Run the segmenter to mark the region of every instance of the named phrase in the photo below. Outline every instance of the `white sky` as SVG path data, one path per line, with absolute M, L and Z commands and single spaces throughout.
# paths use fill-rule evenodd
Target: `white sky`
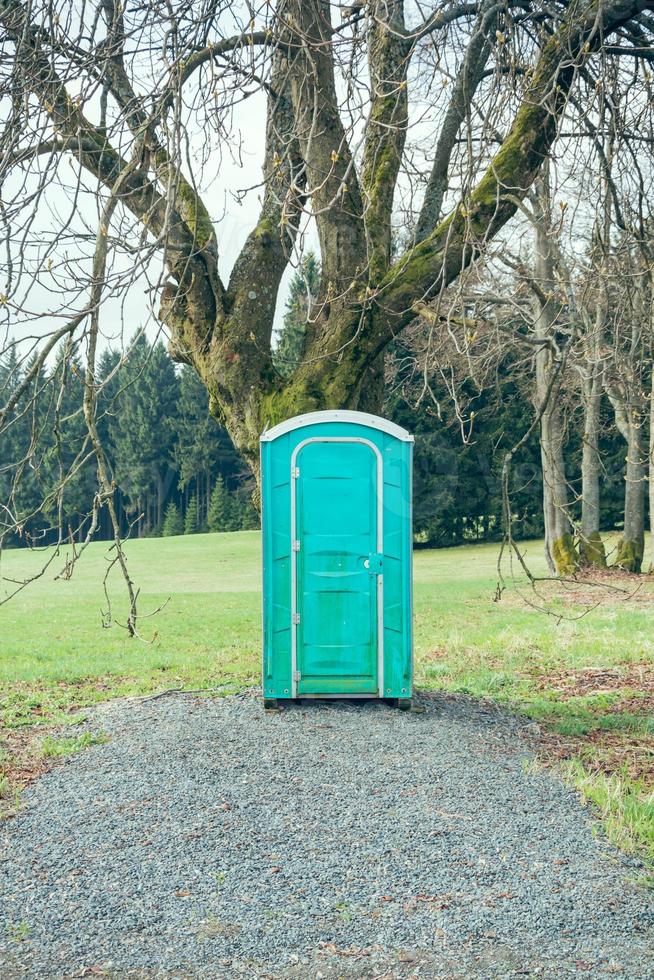
M 256 93 L 240 104 L 234 112 L 230 152 L 215 153 L 205 168 L 202 197 L 214 220 L 219 248 L 219 272 L 225 283 L 246 238 L 256 224 L 260 208 L 260 183 L 263 157 L 266 115 L 265 96 Z M 48 195 L 46 208 L 42 206 L 32 230 L 35 240 L 28 257 L 39 270 L 39 281 L 31 287 L 26 305 L 32 315 L 29 321 L 0 306 L 0 314 L 5 316 L 2 333 L 17 337 L 47 334 L 61 311 L 62 296 L 57 293 L 57 286 L 68 289 L 68 298 L 76 309 L 86 301 L 88 261 L 78 270 L 79 254 L 73 241 L 62 241 L 50 255 L 54 260 L 54 272 L 47 272 L 45 250 L 37 244 L 40 235 L 43 243 L 50 239 L 62 216 L 67 216 L 73 206 L 71 195 L 57 189 Z M 149 334 L 154 337 L 159 327 L 149 308 L 148 284 L 144 275 L 132 283 L 126 296 L 107 298 L 101 321 L 106 343 L 121 347 L 136 330 L 147 324 Z M 417 153 L 422 153 L 428 170 L 430 153 L 434 146 L 434 130 L 439 114 L 449 98 L 449 90 L 436 83 L 426 99 L 415 98 L 415 86 L 412 94 L 410 139 Z M 565 216 L 573 246 L 576 240 L 583 249 L 593 215 L 592 201 L 580 199 L 579 185 L 567 186 L 564 144 L 558 148 L 564 157 L 558 170 L 559 186 L 556 194 L 571 205 Z M 92 234 L 97 226 L 97 204 L 91 192 L 74 201 L 76 211 L 72 228 L 86 224 Z M 280 325 L 293 267 L 288 266 L 281 285 L 274 326 Z M 314 224 L 307 220 L 300 241 L 305 250 L 311 248 L 319 252 Z M 190 154 L 200 157 L 207 138 L 202 131 L 190 129 Z M 524 220 L 514 219 L 506 234 L 515 241 L 525 227 Z M 98 111 L 98 102 L 96 97 L 83 108 L 93 120 Z M 360 121 L 354 128 L 351 141 L 355 146 L 361 138 L 362 126 Z M 398 198 L 409 191 L 408 181 L 400 182 Z M 122 256 L 116 260 L 118 269 L 129 267 L 127 258 Z M 443 80 L 452 73 L 444 62 L 440 64 Z M 450 200 L 452 204 L 458 183 L 455 175 Z M 75 184 L 69 170 L 68 184 Z M 0 334 L 0 350 L 5 338 Z M 215 160 L 215 172 L 210 172 Z

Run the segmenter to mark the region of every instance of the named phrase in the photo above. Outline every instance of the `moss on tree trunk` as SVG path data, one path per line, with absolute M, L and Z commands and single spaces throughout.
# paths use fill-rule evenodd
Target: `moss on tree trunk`
M 623 570 L 637 574 L 641 572 L 644 550 L 642 542 L 627 539 L 620 537 L 618 544 L 617 553 L 615 565 Z
M 599 531 L 591 532 L 587 537 L 581 536 L 579 546 L 579 560 L 581 566 L 600 568 L 606 568 L 607 564 L 605 548 Z
M 566 533 L 560 537 L 553 541 L 551 548 L 557 574 L 563 577 L 574 575 L 578 568 L 578 556 L 576 551 L 572 534 Z

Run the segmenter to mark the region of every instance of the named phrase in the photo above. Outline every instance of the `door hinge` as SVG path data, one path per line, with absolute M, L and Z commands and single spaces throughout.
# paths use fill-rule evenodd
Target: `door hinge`
M 300 624 L 300 614 L 298 613 L 293 613 L 292 617 L 292 621 L 293 625 L 297 625 Z
M 297 670 L 293 672 L 293 680 L 296 682 L 301 680 L 301 672 Z
M 292 467 L 291 472 L 291 479 L 295 479 L 299 478 L 300 474 L 300 470 L 299 467 Z
M 293 552 L 299 552 L 300 550 L 300 541 L 295 539 L 292 543 L 292 548 Z

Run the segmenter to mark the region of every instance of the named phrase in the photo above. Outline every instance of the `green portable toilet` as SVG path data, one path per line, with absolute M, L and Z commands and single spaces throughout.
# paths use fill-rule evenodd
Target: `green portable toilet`
M 390 421 L 355 411 L 324 411 L 301 415 L 276 425 L 261 436 L 263 571 L 263 691 L 265 705 L 274 706 L 278 699 L 329 697 L 383 698 L 409 709 L 412 685 L 412 435 Z

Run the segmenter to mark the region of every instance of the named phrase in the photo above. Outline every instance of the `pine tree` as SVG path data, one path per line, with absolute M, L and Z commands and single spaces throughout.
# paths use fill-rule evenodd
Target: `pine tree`
M 259 516 L 252 503 L 250 488 L 245 487 L 239 489 L 236 496 L 238 503 L 239 516 L 240 520 L 239 525 L 240 529 L 245 530 L 254 530 L 259 529 L 260 525 Z
M 21 526 L 20 539 L 21 543 L 43 542 L 42 532 L 44 521 L 39 512 L 44 496 L 44 481 L 42 464 L 44 452 L 53 440 L 53 430 L 51 417 L 52 393 L 45 370 L 41 366 L 15 407 L 13 414 L 3 432 L 3 443 L 0 458 L 0 470 L 6 479 L 9 497 L 1 502 L 8 506 L 11 517 Z M 6 383 L 10 391 L 15 387 L 23 373 L 17 357 L 13 355 L 8 362 Z M 31 372 L 38 354 L 34 353 L 25 366 L 25 373 Z
M 179 394 L 174 449 L 174 456 L 179 475 L 179 489 L 183 490 L 190 486 L 194 487 L 198 506 L 198 525 L 202 526 L 202 517 L 207 513 L 210 488 L 217 474 L 235 474 L 241 466 L 241 462 L 226 433 L 209 413 L 207 392 L 194 369 L 184 365 L 179 374 Z
M 184 534 L 194 534 L 198 532 L 199 528 L 198 502 L 197 497 L 194 493 L 190 499 L 187 507 L 184 522 Z
M 273 363 L 280 374 L 287 379 L 293 374 L 301 358 L 307 322 L 320 289 L 320 265 L 312 250 L 303 258 L 299 268 L 291 280 L 287 302 L 278 344 L 273 354 Z
M 81 462 L 88 452 L 87 430 L 82 411 L 83 369 L 78 361 L 62 346 L 56 363 L 49 377 L 46 391 L 47 417 L 36 451 L 40 461 L 41 490 L 43 497 L 42 513 L 48 523 L 55 527 L 62 523 L 59 530 L 64 536 L 71 530 L 83 534 L 82 522 L 90 514 L 97 485 L 97 478 L 93 459 L 87 459 L 82 467 Z
M 6 545 L 9 541 L 14 542 L 15 538 L 11 531 L 15 509 L 11 498 L 17 465 L 27 450 L 29 442 L 28 428 L 25 418 L 20 415 L 23 404 L 22 400 L 0 430 L 0 543 Z M 9 399 L 11 392 L 20 382 L 23 375 L 15 347 L 8 343 L 8 353 L 4 359 L 0 359 L 0 404 L 4 405 Z
M 179 509 L 174 501 L 171 500 L 167 506 L 163 523 L 162 533 L 164 537 L 180 535 L 185 532 L 185 527 Z
M 117 399 L 120 392 L 123 387 L 123 378 L 120 368 L 117 369 L 121 356 L 118 352 L 107 349 L 100 354 L 98 361 L 97 375 L 100 385 L 96 400 L 97 409 L 96 414 L 96 422 L 99 434 L 105 449 L 105 453 L 109 451 L 111 432 L 120 408 Z
M 210 531 L 215 532 L 220 532 L 228 530 L 232 519 L 232 510 L 230 496 L 223 479 L 220 475 L 216 481 L 211 496 L 207 519 L 207 524 Z
M 139 528 L 139 533 L 143 534 L 160 525 L 166 497 L 174 480 L 173 457 L 179 383 L 173 365 L 161 341 L 152 346 L 142 334 L 134 341 L 126 364 L 121 374 L 121 389 L 116 398 L 117 409 L 115 423 L 111 427 L 113 449 L 118 484 L 126 496 L 133 511 L 145 514 L 145 520 Z
M 236 531 L 240 529 L 241 525 L 241 515 L 237 494 L 228 490 L 227 493 L 228 494 L 226 531 Z

